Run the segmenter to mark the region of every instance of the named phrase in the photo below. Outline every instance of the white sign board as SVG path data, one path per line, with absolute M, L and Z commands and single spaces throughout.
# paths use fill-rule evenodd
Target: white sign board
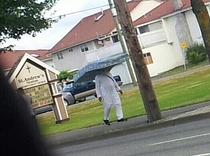
M 26 62 L 23 67 L 20 71 L 15 80 L 17 85 L 17 88 L 21 88 L 19 87 L 26 88 L 31 87 L 47 83 L 47 79 L 44 71 L 39 68 L 28 62 Z

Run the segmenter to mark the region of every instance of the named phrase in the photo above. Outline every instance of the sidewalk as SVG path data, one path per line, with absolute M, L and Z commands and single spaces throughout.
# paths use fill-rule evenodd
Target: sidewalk
M 58 146 L 73 145 L 84 143 L 90 141 L 94 141 L 99 140 L 104 138 L 108 138 L 115 137 L 127 134 L 130 134 L 138 132 L 142 132 L 157 129 L 176 125 L 199 120 L 210 118 L 210 101 L 208 102 L 202 103 L 189 106 L 170 110 L 166 111 L 163 111 L 162 114 L 163 119 L 160 120 L 152 123 L 148 123 L 146 122 L 147 118 L 145 115 L 139 117 L 128 119 L 128 121 L 120 123 L 116 122 L 111 123 L 111 126 L 109 126 L 101 125 L 83 129 L 79 130 L 71 131 L 53 135 L 49 136 L 46 137 L 47 142 L 50 145 L 58 147 Z

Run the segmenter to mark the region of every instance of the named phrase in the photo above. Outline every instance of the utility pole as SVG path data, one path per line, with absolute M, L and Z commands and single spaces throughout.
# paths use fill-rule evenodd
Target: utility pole
M 156 121 L 162 119 L 162 118 L 158 103 L 152 84 L 150 76 L 148 70 L 147 66 L 144 61 L 144 58 L 143 53 L 138 40 L 136 32 L 134 28 L 130 13 L 127 4 L 126 0 L 113 0 L 116 8 L 119 20 L 125 39 L 128 49 L 135 71 L 137 78 L 139 88 L 144 105 L 147 116 L 148 122 L 151 122 Z
M 116 13 L 115 13 L 116 11 L 113 6 L 113 2 L 112 4 L 111 0 L 108 0 L 110 8 L 111 13 L 113 18 L 114 23 L 118 34 L 120 43 L 122 47 L 124 53 L 127 53 L 126 47 L 123 40 L 121 31 L 119 25 L 119 24 Z M 132 66 L 129 59 L 126 59 L 127 66 L 132 80 L 133 86 L 137 86 L 137 84 L 133 71 Z

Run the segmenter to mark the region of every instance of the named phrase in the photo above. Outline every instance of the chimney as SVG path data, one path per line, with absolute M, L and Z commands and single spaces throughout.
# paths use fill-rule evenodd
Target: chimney
M 99 21 L 104 15 L 103 9 L 101 9 L 101 15 L 100 15 L 96 18 L 95 16 L 95 22 Z

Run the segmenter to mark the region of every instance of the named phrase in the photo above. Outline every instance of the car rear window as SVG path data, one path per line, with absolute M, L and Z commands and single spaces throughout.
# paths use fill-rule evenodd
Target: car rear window
M 67 91 L 71 88 L 73 87 L 73 83 L 69 83 L 65 85 L 63 89 L 63 91 Z

